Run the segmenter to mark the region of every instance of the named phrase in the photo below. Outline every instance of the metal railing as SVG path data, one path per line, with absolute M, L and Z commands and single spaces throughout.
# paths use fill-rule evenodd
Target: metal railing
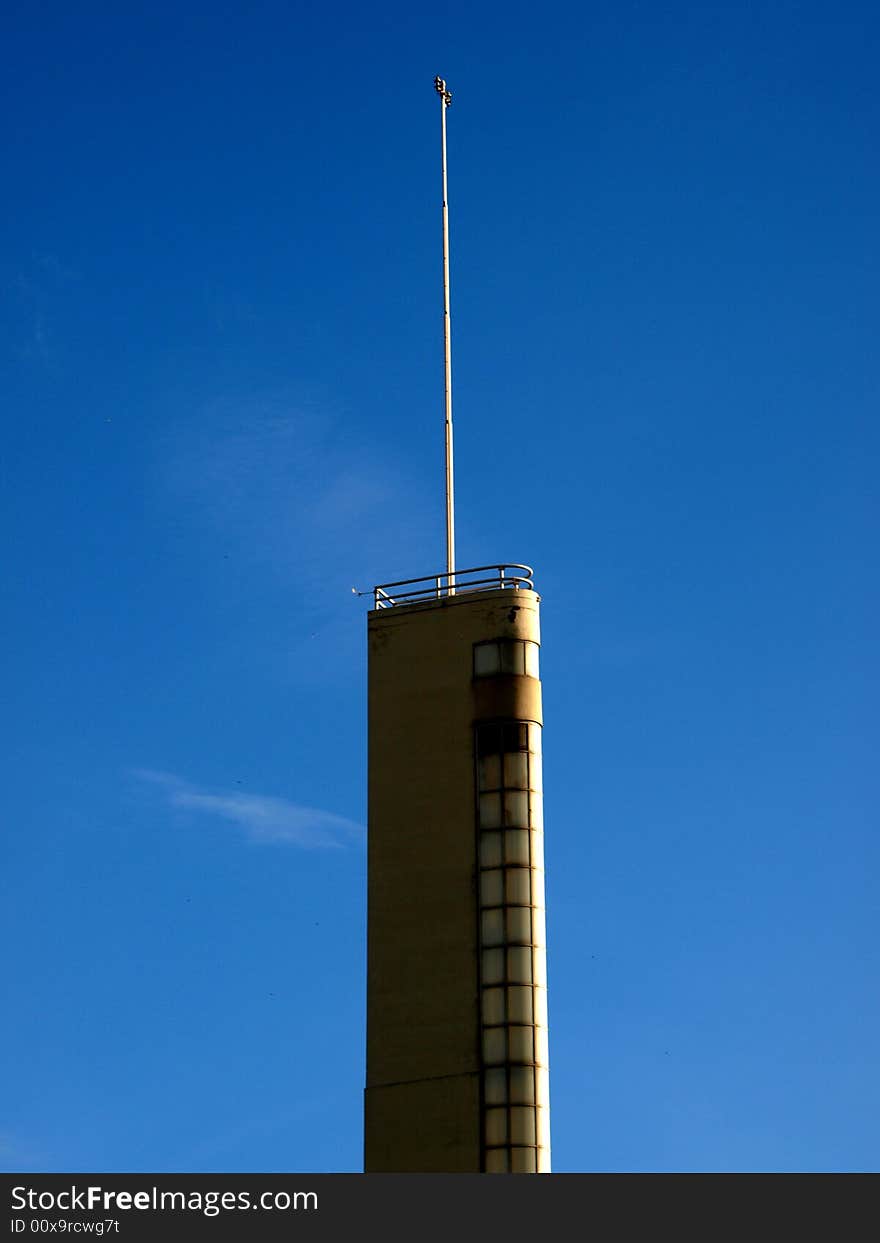
M 529 566 L 504 563 L 441 573 L 430 576 L 377 585 L 373 590 L 375 608 L 389 608 L 431 598 L 439 598 L 482 588 L 521 589 L 534 590 L 533 571 Z M 474 579 L 473 575 L 484 575 Z

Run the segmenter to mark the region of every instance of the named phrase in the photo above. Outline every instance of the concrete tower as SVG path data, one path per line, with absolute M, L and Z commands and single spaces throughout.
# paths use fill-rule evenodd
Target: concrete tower
M 528 567 L 492 566 L 432 578 L 376 588 L 368 623 L 369 659 L 368 937 L 367 1076 L 365 1103 L 365 1169 L 369 1172 L 547 1172 L 550 1168 L 541 755 L 542 720 L 539 672 L 539 602 Z

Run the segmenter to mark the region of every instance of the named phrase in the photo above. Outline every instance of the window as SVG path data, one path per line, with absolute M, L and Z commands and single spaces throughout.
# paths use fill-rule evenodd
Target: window
M 479 854 L 479 895 L 481 962 L 480 1018 L 482 1031 L 483 1147 L 485 1172 L 544 1172 L 550 1169 L 547 1085 L 547 1029 L 541 769 L 541 727 L 534 722 L 508 721 L 478 723 L 475 736 Z M 511 671 L 500 642 L 475 647 L 475 676 Z
M 498 639 L 474 645 L 474 677 L 479 678 L 503 675 L 539 677 L 539 644 L 528 640 Z

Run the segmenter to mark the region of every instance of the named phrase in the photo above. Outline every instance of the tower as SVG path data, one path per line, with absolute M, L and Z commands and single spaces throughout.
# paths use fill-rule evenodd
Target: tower
M 368 620 L 368 943 L 365 1162 L 366 1172 L 548 1172 L 550 1167 L 543 847 L 542 740 L 539 602 L 530 568 L 510 563 L 456 570 L 452 513 L 452 442 L 445 117 L 452 96 L 438 77 L 442 117 L 447 565 L 445 573 L 376 587 Z
M 441 594 L 443 578 L 377 588 L 369 621 L 368 982 L 365 1166 L 368 1172 L 542 1172 L 549 1169 L 547 1024 L 541 757 L 542 713 L 538 673 L 539 600 L 526 567 L 499 566 L 458 572 L 456 594 Z

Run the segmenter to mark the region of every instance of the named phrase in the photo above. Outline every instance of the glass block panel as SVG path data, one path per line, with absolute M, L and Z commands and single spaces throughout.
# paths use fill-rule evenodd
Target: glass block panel
M 541 792 L 533 791 L 529 795 L 530 803 L 530 824 L 533 829 L 537 831 L 543 831 L 544 826 L 543 797 Z
M 539 870 L 543 870 L 544 864 L 544 850 L 543 833 L 539 831 L 531 833 L 531 863 L 534 868 Z
M 525 675 L 535 678 L 539 678 L 539 645 L 528 640 L 525 644 Z
M 548 1051 L 548 1046 L 547 1029 L 542 1027 L 534 1027 L 535 1039 L 535 1060 L 541 1067 L 547 1067 L 549 1062 Z
M 509 1150 L 506 1148 L 498 1148 L 494 1149 L 487 1149 L 485 1157 L 485 1167 L 486 1173 L 509 1173 Z
M 537 1173 L 551 1173 L 551 1160 L 549 1147 L 540 1147 L 537 1151 Z
M 526 751 L 505 753 L 503 760 L 503 785 L 508 789 L 518 789 L 523 790 L 529 788 L 529 757 Z
M 539 947 L 532 950 L 533 958 L 534 984 L 537 986 L 546 988 L 547 984 L 546 965 L 546 952 L 543 947 Z
M 499 643 L 500 653 L 500 670 L 501 674 L 524 675 L 524 642 L 517 640 L 506 640 Z
M 502 726 L 498 723 L 486 723 L 478 725 L 477 732 L 477 754 L 481 757 L 487 755 L 500 753 L 502 749 Z
M 485 1112 L 485 1141 L 487 1145 L 500 1145 L 507 1143 L 508 1131 L 508 1112 L 506 1108 L 488 1108 Z
M 485 1070 L 484 1075 L 484 1097 L 486 1105 L 502 1105 L 507 1103 L 507 1071 L 503 1068 Z
M 504 836 L 505 856 L 505 863 L 510 864 L 518 864 L 528 866 L 529 862 L 529 833 L 524 830 L 509 830 Z
M 529 821 L 529 797 L 527 791 L 509 791 L 505 790 L 503 794 L 504 826 L 521 827 L 528 827 Z M 490 795 L 480 797 L 498 797 Z
M 528 739 L 528 748 L 532 753 L 541 754 L 542 750 L 542 726 L 536 723 L 529 723 L 527 727 Z
M 507 996 L 508 1008 L 507 1016 L 509 1021 L 517 1023 L 530 1023 L 534 1022 L 533 1013 L 532 988 L 527 986 L 509 987 Z
M 506 1029 L 488 1029 L 492 1030 L 506 1030 L 508 1034 L 508 1040 L 509 1062 L 514 1063 L 532 1064 L 535 1060 L 534 1049 L 534 1028 L 530 1026 L 512 1026 Z
M 505 872 L 505 900 L 508 904 L 517 905 L 529 905 L 531 901 L 531 874 L 529 868 L 508 868 Z
M 511 1173 L 537 1173 L 537 1161 L 536 1150 L 533 1148 L 513 1148 L 511 1151 Z
M 548 1150 L 550 1146 L 549 1111 L 545 1108 L 541 1108 L 536 1111 L 536 1131 L 537 1141 L 539 1145 Z
M 480 862 L 482 867 L 497 867 L 502 863 L 501 836 L 500 832 L 486 832 L 481 835 L 479 844 L 480 854 Z
M 502 784 L 501 777 L 501 758 L 498 754 L 481 757 L 478 762 L 479 785 L 480 791 L 491 790 L 499 790 Z
M 527 1107 L 512 1107 L 510 1110 L 509 1125 L 510 1139 L 513 1144 L 534 1144 L 536 1140 L 536 1130 L 535 1109 Z
M 481 912 L 481 943 L 483 947 L 498 946 L 503 944 L 505 940 L 504 932 L 503 909 L 490 909 Z
M 479 804 L 480 826 L 484 828 L 498 828 L 501 824 L 501 795 L 497 793 L 484 793 L 479 795 Z
M 510 944 L 530 945 L 532 938 L 531 908 L 516 907 L 507 907 L 506 912 L 506 940 Z M 501 942 L 489 942 L 484 940 L 483 944 L 496 944 Z M 484 912 L 484 914 L 494 914 L 498 912 Z
M 501 987 L 489 987 L 482 990 L 482 1023 L 488 1026 L 500 1024 L 506 1022 L 505 1003 L 505 990 Z
M 537 946 L 546 946 L 546 940 L 545 913 L 542 907 L 535 907 L 532 912 L 533 940 L 533 944 Z
M 480 872 L 480 900 L 483 907 L 499 906 L 503 904 L 504 898 L 504 887 L 503 882 L 504 874 L 500 869 Z
M 516 984 L 532 984 L 532 959 L 533 951 L 527 947 L 514 947 L 507 950 L 507 977 L 509 982 Z
M 540 754 L 530 755 L 529 774 L 529 784 L 532 789 L 539 791 L 543 791 L 542 766 L 542 758 Z
M 502 744 L 501 750 L 508 752 L 528 749 L 528 723 L 512 721 L 501 724 Z
M 506 1035 L 507 1029 L 503 1027 L 496 1028 L 484 1028 L 482 1034 L 482 1041 L 483 1061 L 486 1066 L 493 1066 L 503 1065 L 507 1060 L 507 1046 Z
M 478 677 L 498 674 L 500 670 L 500 658 L 498 642 L 476 644 L 474 648 L 474 675 Z
M 544 1108 L 549 1107 L 549 1074 L 546 1068 L 538 1068 L 535 1073 L 536 1075 L 536 1100 L 538 1105 Z
M 532 1067 L 514 1066 L 510 1068 L 510 1101 L 514 1104 L 529 1105 L 535 1103 L 535 1071 Z
M 543 1026 L 547 1026 L 548 1022 L 547 993 L 546 989 L 542 988 L 535 988 L 533 1001 L 534 1009 L 534 1022 Z
M 505 950 L 500 949 L 486 949 L 482 950 L 481 977 L 483 985 L 502 983 L 505 978 Z

